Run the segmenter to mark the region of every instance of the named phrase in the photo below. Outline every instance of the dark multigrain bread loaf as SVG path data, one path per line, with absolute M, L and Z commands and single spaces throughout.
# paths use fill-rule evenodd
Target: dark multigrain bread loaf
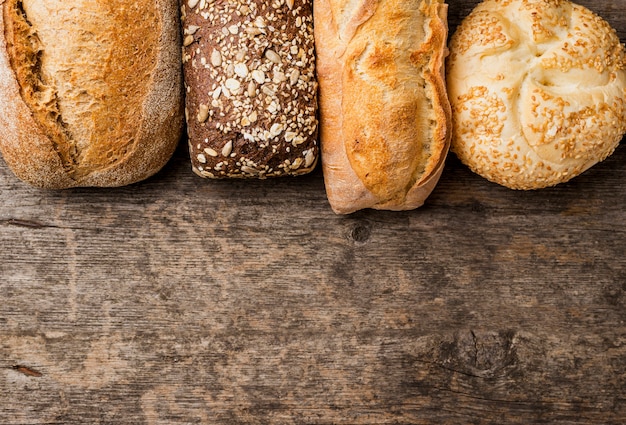
M 182 12 L 183 24 L 183 59 L 186 90 L 186 111 L 190 152 L 193 171 L 201 176 L 210 178 L 237 177 L 265 178 L 275 176 L 304 174 L 314 169 L 318 156 L 317 129 L 317 109 L 312 10 L 311 0 L 252 0 L 248 1 L 206 0 L 183 0 Z

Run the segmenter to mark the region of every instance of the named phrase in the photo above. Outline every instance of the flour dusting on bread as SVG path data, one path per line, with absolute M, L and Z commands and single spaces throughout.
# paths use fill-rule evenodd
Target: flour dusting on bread
M 450 114 L 443 73 L 447 34 L 446 5 L 441 1 L 362 0 L 358 1 L 318 0 L 315 4 L 316 22 L 326 22 L 315 27 L 318 59 L 318 76 L 320 84 L 321 138 L 325 183 L 331 205 L 337 213 L 348 213 L 365 208 L 400 210 L 411 209 L 421 206 L 436 184 L 444 164 L 450 138 Z

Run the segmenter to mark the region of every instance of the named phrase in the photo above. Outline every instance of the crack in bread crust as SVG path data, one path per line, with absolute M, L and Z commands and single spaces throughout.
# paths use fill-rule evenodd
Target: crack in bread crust
M 5 34 L 10 61 L 20 88 L 20 94 L 40 128 L 49 139 L 67 176 L 78 183 L 94 172 L 108 169 L 124 161 L 135 148 L 136 136 L 142 120 L 143 101 L 148 93 L 157 56 L 161 18 L 155 2 L 147 0 L 130 5 L 120 1 L 98 0 L 83 0 L 67 5 L 58 0 L 8 0 L 4 5 Z
M 404 2 L 393 0 L 318 0 L 314 9 L 317 21 L 332 24 L 316 26 L 316 41 L 318 45 L 318 73 L 320 84 L 321 137 L 323 162 L 327 193 L 334 211 L 340 213 L 348 213 L 364 208 L 403 210 L 419 207 L 434 187 L 443 167 L 450 141 L 450 109 L 444 84 L 443 64 L 446 53 L 447 24 L 446 20 L 447 6 L 440 0 L 415 0 Z
M 46 132 L 62 162 L 64 171 L 71 176 L 76 166 L 76 150 L 71 141 L 71 136 L 68 132 L 67 125 L 63 122 L 59 109 L 57 93 L 54 86 L 47 81 L 41 73 L 42 63 L 42 44 L 36 32 L 26 15 L 22 0 L 9 0 L 4 5 L 4 10 L 6 27 L 5 32 L 11 65 L 18 81 L 21 96 L 30 108 L 36 120 L 41 123 L 47 123 Z
M 432 142 L 436 119 L 432 97 L 434 93 L 425 77 L 432 55 L 436 54 L 433 50 L 433 31 L 428 31 L 431 19 L 424 18 L 423 9 L 424 5 L 414 4 L 412 8 L 400 9 L 390 5 L 396 12 L 377 15 L 362 25 L 349 47 L 344 86 L 348 99 L 359 98 L 359 102 L 345 102 L 343 107 L 347 114 L 357 114 L 356 110 L 365 107 L 369 110 L 382 109 L 382 114 L 371 114 L 369 122 L 344 121 L 346 151 L 352 167 L 369 191 L 375 194 L 382 203 L 394 200 L 401 202 L 406 193 L 429 170 L 438 162 L 437 150 L 440 146 Z M 380 33 L 375 42 L 366 37 L 369 26 L 381 27 L 381 17 L 390 19 L 396 23 Z M 409 48 L 404 48 L 406 40 L 412 40 Z M 420 21 L 423 25 L 414 25 Z

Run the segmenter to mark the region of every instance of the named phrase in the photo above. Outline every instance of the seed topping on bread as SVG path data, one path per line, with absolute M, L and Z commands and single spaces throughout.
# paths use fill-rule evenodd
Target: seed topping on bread
M 190 136 L 193 170 L 204 177 L 266 177 L 284 174 L 298 174 L 310 171 L 317 158 L 316 80 L 311 15 L 303 12 L 306 2 L 275 0 L 271 3 L 188 0 L 182 8 L 184 37 L 183 62 L 186 68 L 187 114 Z M 271 157 L 291 157 L 278 162 Z M 210 162 L 208 157 L 217 158 Z
M 460 25 L 450 43 L 451 56 L 448 65 L 448 89 L 452 105 L 454 126 L 452 149 L 463 162 L 482 177 L 514 189 L 537 189 L 562 183 L 580 174 L 612 153 L 626 132 L 626 52 L 615 32 L 606 21 L 586 8 L 564 0 L 484 0 Z

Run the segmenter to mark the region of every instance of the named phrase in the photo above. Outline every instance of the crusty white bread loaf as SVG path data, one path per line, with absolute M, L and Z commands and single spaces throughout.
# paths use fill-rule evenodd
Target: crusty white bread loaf
M 480 4 L 463 22 L 452 37 L 448 74 L 448 88 L 453 110 L 454 127 L 452 149 L 460 159 L 475 172 L 489 180 L 513 189 L 539 189 L 567 181 L 583 172 L 612 153 L 626 131 L 626 58 L 623 45 L 608 23 L 586 8 L 563 0 L 487 0 Z
M 436 184 L 443 168 L 450 138 L 450 114 L 443 74 L 447 32 L 447 6 L 440 0 L 316 0 L 314 6 L 318 80 L 320 85 L 320 108 L 322 163 L 327 194 L 333 211 L 344 214 L 365 208 L 396 210 L 412 209 L 421 206 Z
M 188 140 L 193 171 L 200 176 L 210 178 L 262 178 L 304 174 L 312 171 L 318 161 L 317 120 L 317 84 L 315 76 L 312 0 L 271 0 L 227 1 L 183 0 L 182 15 L 184 36 L 183 61 L 186 90 L 186 109 Z
M 65 188 L 79 186 L 121 186 L 142 180 L 158 171 L 172 155 L 181 135 L 183 122 L 182 86 L 178 5 L 176 0 L 140 0 L 129 2 L 122 0 L 80 0 L 69 2 L 58 0 L 6 0 L 2 2 L 0 25 L 0 149 L 6 162 L 18 177 L 41 188 Z

